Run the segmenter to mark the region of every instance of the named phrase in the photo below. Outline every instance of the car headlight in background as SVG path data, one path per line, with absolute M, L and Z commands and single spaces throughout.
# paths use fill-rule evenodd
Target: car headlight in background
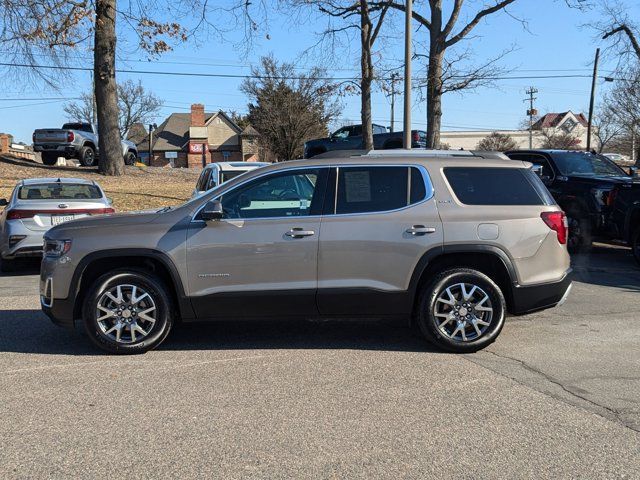
M 44 246 L 44 256 L 51 257 L 55 258 L 60 257 L 68 253 L 71 248 L 72 242 L 71 240 L 55 240 L 45 239 Z

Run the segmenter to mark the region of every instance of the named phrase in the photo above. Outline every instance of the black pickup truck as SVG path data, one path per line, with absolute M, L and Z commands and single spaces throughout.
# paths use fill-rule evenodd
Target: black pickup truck
M 607 241 L 622 241 L 632 247 L 635 258 L 640 264 L 640 178 L 630 175 L 606 157 L 582 151 L 538 150 L 518 150 L 505 152 L 510 159 L 527 161 L 541 167 L 541 177 L 557 202 L 566 213 L 569 223 L 569 234 L 568 247 L 573 251 L 588 249 L 594 237 Z
M 334 132 L 331 137 L 311 140 L 305 143 L 304 148 L 304 158 L 310 158 L 323 153 L 336 150 L 359 150 L 363 149 L 362 125 L 352 125 L 343 127 Z M 376 149 L 393 149 L 402 148 L 403 142 L 403 132 L 388 132 L 384 126 L 372 124 L 374 147 Z M 426 132 L 418 130 L 411 131 L 412 144 L 412 148 L 426 148 Z

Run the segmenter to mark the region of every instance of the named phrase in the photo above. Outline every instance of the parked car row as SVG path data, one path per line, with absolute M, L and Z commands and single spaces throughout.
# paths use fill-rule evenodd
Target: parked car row
M 450 352 L 473 352 L 495 341 L 508 314 L 520 315 L 562 304 L 570 292 L 571 276 L 568 248 L 579 249 L 597 235 L 630 242 L 636 250 L 640 215 L 639 183 L 606 158 L 583 152 L 515 151 L 504 154 L 457 151 L 385 150 L 314 158 L 271 165 L 218 164 L 204 168 L 191 200 L 178 207 L 124 215 L 93 216 L 114 211 L 98 184 L 78 179 L 32 179 L 18 184 L 2 215 L 2 257 L 10 260 L 21 255 L 43 254 L 40 283 L 42 309 L 58 326 L 83 325 L 91 341 L 104 350 L 116 353 L 139 353 L 156 347 L 164 340 L 175 323 L 233 318 L 310 317 L 394 317 L 416 324 L 427 340 Z

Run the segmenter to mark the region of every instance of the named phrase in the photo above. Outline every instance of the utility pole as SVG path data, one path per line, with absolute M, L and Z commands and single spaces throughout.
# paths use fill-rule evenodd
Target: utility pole
M 412 0 L 406 0 L 405 15 L 405 46 L 404 85 L 404 94 L 403 143 L 403 147 L 406 149 L 411 149 L 411 58 L 412 54 L 411 49 L 411 36 L 412 14 Z
M 390 132 L 394 132 L 395 114 L 395 93 L 396 95 L 395 88 L 395 83 L 399 74 L 395 72 L 391 74 L 391 113 L 390 128 Z
M 527 114 L 529 117 L 529 149 L 533 149 L 533 134 L 532 130 L 533 122 L 533 117 L 537 115 L 537 111 L 534 107 L 534 101 L 538 98 L 533 96 L 539 91 L 534 87 L 532 86 L 525 92 L 529 97 L 523 100 L 525 102 L 529 101 L 529 109 L 527 110 Z
M 157 125 L 153 124 L 149 124 L 149 137 L 148 135 L 149 143 L 149 161 L 148 165 L 150 166 L 152 165 L 153 155 L 153 132 Z
M 596 50 L 593 71 L 591 91 L 589 108 L 588 119 L 587 141 L 586 150 L 589 151 L 591 150 L 591 136 L 594 106 L 595 101 L 596 85 L 597 76 L 599 59 L 600 49 L 601 48 L 597 48 Z

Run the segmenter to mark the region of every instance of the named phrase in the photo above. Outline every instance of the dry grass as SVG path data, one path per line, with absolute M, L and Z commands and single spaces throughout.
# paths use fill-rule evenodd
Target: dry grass
M 17 182 L 22 179 L 38 177 L 71 177 L 82 178 L 96 181 L 113 201 L 114 207 L 118 211 L 126 211 L 147 209 L 179 204 L 189 198 L 195 186 L 200 169 L 180 169 L 147 167 L 143 168 L 132 166 L 126 167 L 126 174 L 121 177 L 110 177 L 99 174 L 96 170 L 77 167 L 51 167 L 27 160 L 6 158 L 0 158 L 0 198 L 8 198 Z

